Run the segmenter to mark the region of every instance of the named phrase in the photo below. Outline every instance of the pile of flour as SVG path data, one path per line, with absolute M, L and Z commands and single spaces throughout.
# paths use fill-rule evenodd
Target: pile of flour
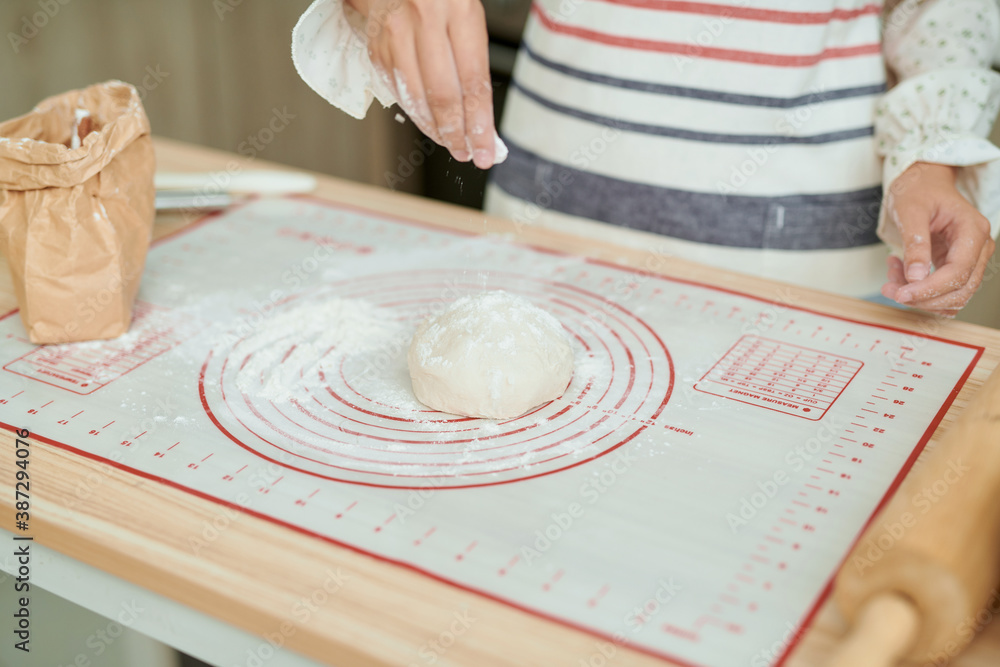
M 240 391 L 275 402 L 286 402 L 293 398 L 308 397 L 308 387 L 319 387 L 319 372 L 334 373 L 344 357 L 377 351 L 400 335 L 402 326 L 390 312 L 361 299 L 328 298 L 321 302 L 307 301 L 276 314 L 263 321 L 256 330 L 235 348 L 236 360 L 240 363 L 250 354 L 249 361 L 237 372 L 236 383 Z

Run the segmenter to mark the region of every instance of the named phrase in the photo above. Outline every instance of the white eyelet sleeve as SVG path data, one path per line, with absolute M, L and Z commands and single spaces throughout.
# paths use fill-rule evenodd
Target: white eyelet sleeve
M 883 186 L 887 196 L 883 203 L 878 230 L 879 236 L 898 254 L 902 244 L 899 230 L 895 224 L 886 224 L 886 205 L 890 188 L 899 175 L 917 161 L 959 166 L 956 188 L 991 221 L 992 234 L 996 238 L 1000 221 L 1000 150 L 987 139 L 1000 109 L 1000 75 L 989 68 L 1000 59 L 1000 4 L 993 0 L 906 0 L 889 15 L 884 29 L 883 50 L 887 66 L 899 77 L 899 83 L 885 94 L 876 107 L 875 137 L 879 153 L 884 159 Z

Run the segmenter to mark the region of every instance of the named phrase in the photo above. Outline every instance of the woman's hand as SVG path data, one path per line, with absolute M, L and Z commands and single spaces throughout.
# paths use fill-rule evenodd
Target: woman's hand
M 495 151 L 491 80 L 488 61 L 488 43 L 484 10 L 479 0 L 346 0 L 366 18 L 371 60 L 383 73 L 405 112 L 424 133 L 448 149 L 458 161 L 473 160 L 477 167 L 485 169 L 493 165 Z
M 903 172 L 887 193 L 887 214 L 900 231 L 904 247 L 904 258 L 889 257 L 888 283 L 882 287 L 881 294 L 903 304 L 948 317 L 954 317 L 979 288 L 995 245 L 990 235 L 990 223 L 955 189 L 956 167 L 918 162 Z

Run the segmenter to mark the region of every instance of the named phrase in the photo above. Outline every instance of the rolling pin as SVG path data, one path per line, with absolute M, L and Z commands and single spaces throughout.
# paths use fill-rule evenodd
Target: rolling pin
M 944 665 L 969 642 L 987 618 L 978 615 L 995 594 L 1000 577 L 1000 369 L 995 370 L 920 467 L 907 477 L 897 494 L 874 521 L 843 564 L 835 582 L 834 599 L 853 628 L 830 665 L 834 667 L 890 667 L 902 659 L 916 660 L 919 664 Z

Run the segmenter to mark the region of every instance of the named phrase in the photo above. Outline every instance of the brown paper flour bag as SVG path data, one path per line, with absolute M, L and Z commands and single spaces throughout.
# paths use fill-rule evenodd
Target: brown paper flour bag
M 33 343 L 53 343 L 112 338 L 127 332 L 152 231 L 155 193 L 153 182 L 155 163 L 149 123 L 136 89 L 129 84 L 113 81 L 48 98 L 27 114 L 0 124 L 0 248 L 8 259 L 22 319 Z

